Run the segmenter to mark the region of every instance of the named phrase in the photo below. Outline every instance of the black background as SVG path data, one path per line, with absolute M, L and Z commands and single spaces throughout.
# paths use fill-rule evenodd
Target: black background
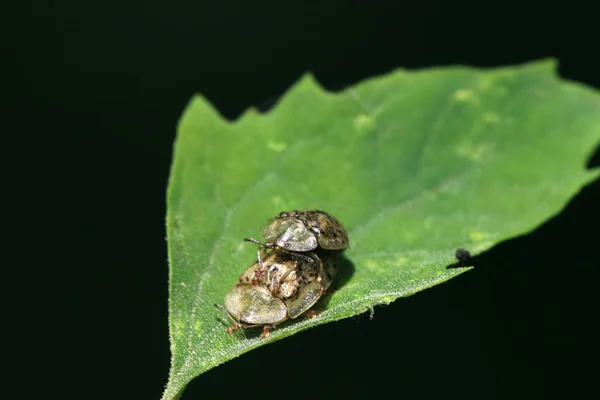
M 13 113 L 27 146 L 5 149 L 6 156 L 18 155 L 18 170 L 26 175 L 24 192 L 14 190 L 41 220 L 25 227 L 27 241 L 36 245 L 22 253 L 16 270 L 27 278 L 26 290 L 19 292 L 16 323 L 19 339 L 15 365 L 17 398 L 100 398 L 159 399 L 167 379 L 169 360 L 167 313 L 168 278 L 164 224 L 166 186 L 176 123 L 190 96 L 200 91 L 230 120 L 252 105 L 267 109 L 303 72 L 312 71 L 323 86 L 333 91 L 397 67 L 412 68 L 454 64 L 497 66 L 550 57 L 559 59 L 561 76 L 600 88 L 599 25 L 585 3 L 477 2 L 342 2 L 154 1 L 91 1 L 21 2 L 12 36 L 7 39 L 8 64 L 16 69 L 8 78 L 19 89 L 9 102 L 20 112 Z M 256 350 L 205 373 L 191 383 L 182 398 L 281 397 L 325 398 L 340 395 L 356 398 L 515 398 L 540 399 L 558 395 L 578 398 L 595 389 L 594 359 L 597 355 L 598 232 L 594 226 L 600 219 L 600 182 L 596 181 L 572 200 L 564 211 L 531 234 L 501 244 L 473 261 L 478 268 L 447 283 L 376 310 L 373 321 L 366 315 L 322 326 Z M 600 165 L 598 153 L 587 164 Z

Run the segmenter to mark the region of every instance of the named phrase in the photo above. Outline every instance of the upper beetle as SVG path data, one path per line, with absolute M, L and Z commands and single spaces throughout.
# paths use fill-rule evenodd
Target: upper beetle
M 277 248 L 293 252 L 311 252 L 319 247 L 326 250 L 341 250 L 349 248 L 348 233 L 341 223 L 334 217 L 326 212 L 319 210 L 295 210 L 282 212 L 277 216 L 269 220 L 261 232 L 267 243 L 261 243 L 251 238 L 244 239 L 269 248 Z

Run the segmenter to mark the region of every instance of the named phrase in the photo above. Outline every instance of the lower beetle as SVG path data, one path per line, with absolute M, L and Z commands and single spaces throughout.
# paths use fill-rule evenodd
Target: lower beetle
M 227 314 L 234 324 L 226 330 L 230 334 L 239 328 L 264 327 L 261 337 L 265 338 L 269 336 L 270 329 L 289 318 L 294 319 L 303 314 L 310 317 L 315 316 L 316 312 L 308 311 L 318 300 L 331 284 L 337 273 L 337 263 L 338 251 L 329 251 L 319 255 L 323 261 L 323 267 L 319 268 L 312 262 L 290 253 L 274 250 L 267 254 L 261 262 L 257 261 L 241 274 L 238 282 L 225 297 L 225 307 L 215 305 Z

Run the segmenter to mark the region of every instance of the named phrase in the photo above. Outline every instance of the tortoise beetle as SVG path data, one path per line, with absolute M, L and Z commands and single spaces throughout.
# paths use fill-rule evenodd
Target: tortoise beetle
M 281 251 L 294 253 L 298 257 L 318 264 L 321 271 L 324 265 L 314 251 L 319 248 L 326 250 L 343 250 L 349 247 L 348 233 L 341 223 L 333 216 L 324 211 L 318 210 L 294 210 L 282 212 L 277 216 L 269 220 L 261 232 L 266 241 L 265 244 L 253 238 L 247 238 L 243 240 L 259 244 L 258 255 L 258 263 L 262 265 L 261 254 L 261 248 L 277 249 Z M 263 268 L 256 273 L 264 273 L 265 269 Z
M 263 245 L 272 248 L 276 246 L 282 249 L 294 252 L 306 252 L 314 250 L 318 247 L 329 250 L 342 250 L 349 247 L 349 241 L 347 232 L 341 223 L 334 217 L 324 211 L 318 210 L 294 210 L 292 211 L 282 212 L 277 216 L 269 220 L 263 228 L 261 232 L 266 241 Z
M 288 319 L 294 319 L 303 314 L 310 317 L 317 314 L 313 311 L 308 311 L 318 300 L 331 284 L 337 273 L 337 257 L 339 252 L 333 251 L 320 255 L 323 261 L 323 268 L 321 272 L 315 264 L 286 252 L 274 250 L 267 254 L 261 264 L 257 261 L 241 274 L 237 283 L 224 298 L 225 307 L 216 304 L 235 324 L 226 330 L 230 334 L 239 328 L 264 327 L 261 337 L 265 338 L 269 336 L 269 331 L 278 324 Z M 260 269 L 264 269 L 267 273 L 257 274 Z

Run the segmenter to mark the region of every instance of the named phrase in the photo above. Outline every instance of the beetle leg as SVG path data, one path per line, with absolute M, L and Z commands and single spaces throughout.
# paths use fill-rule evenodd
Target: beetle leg
M 279 283 L 283 281 L 293 272 L 295 271 L 293 269 L 289 269 L 279 280 Z
M 273 295 L 278 296 L 280 292 L 282 282 L 284 282 L 289 275 L 295 271 L 291 269 L 290 269 L 274 283 L 274 288 L 272 292 Z
M 275 249 L 282 252 L 290 255 L 297 258 L 303 259 L 306 261 L 311 262 L 315 262 L 315 259 L 308 255 L 298 252 L 290 251 L 276 245 L 269 243 L 266 244 L 274 246 L 269 248 Z
M 273 283 L 273 288 L 271 292 L 274 296 L 278 296 L 280 293 L 281 288 L 281 284 L 280 281 L 277 281 Z
M 303 315 L 308 318 L 312 318 L 317 316 L 319 315 L 317 311 L 313 310 L 307 310 Z
M 268 283 L 269 281 L 272 285 L 272 289 L 271 292 L 274 296 L 278 296 L 280 294 L 281 286 L 281 282 L 283 281 L 283 277 L 275 281 L 271 281 L 270 277 L 269 279 L 268 277 Z
M 260 250 L 261 249 L 268 248 L 273 250 L 277 249 L 290 253 L 290 252 L 286 250 L 281 248 L 274 243 L 268 242 L 263 243 L 253 238 L 244 238 L 244 241 L 250 242 L 258 245 Z
M 275 328 L 275 326 L 273 325 L 264 325 L 263 330 L 263 331 L 260 336 L 262 338 L 267 338 L 270 334 L 270 330 Z
M 318 268 L 317 281 L 319 283 L 320 289 L 319 288 L 321 297 L 325 292 L 322 282 L 322 275 L 324 272 L 324 267 L 323 262 L 319 256 L 313 252 L 306 253 L 310 259 L 311 257 L 311 261 L 316 263 Z
M 259 241 L 253 238 L 244 238 L 244 241 L 251 242 L 256 244 L 260 246 L 258 247 L 257 252 L 257 258 L 259 265 L 261 269 L 265 267 L 264 266 L 262 259 L 261 252 L 265 247 L 269 247 L 268 244 L 259 242 Z
M 258 269 L 255 273 L 251 283 L 254 285 L 258 285 L 261 278 L 266 272 L 266 269 L 262 268 L 264 269 Z
M 280 251 L 305 260 L 311 262 L 315 262 L 314 258 L 301 253 L 287 250 L 279 246 L 274 243 L 269 242 L 263 243 L 253 238 L 245 238 L 244 241 L 251 242 L 259 245 L 259 251 L 261 247 L 262 248 L 267 248 Z M 262 262 L 259 256 L 259 264 L 262 268 Z M 317 260 L 319 259 L 315 256 Z
M 303 259 L 310 262 L 316 262 L 314 261 L 316 260 L 311 257 L 301 253 L 297 253 L 291 252 L 284 250 L 286 252 L 292 255 Z M 281 250 L 283 250 L 282 248 Z M 318 261 L 318 258 L 317 259 Z
M 231 334 L 236 330 L 243 326 L 237 321 L 233 318 L 233 317 L 224 307 L 219 304 L 214 304 L 214 306 L 221 310 L 221 311 L 225 313 L 225 315 L 235 324 L 232 326 L 227 328 L 226 331 L 229 334 Z
M 264 243 L 257 240 L 253 238 L 244 238 L 244 241 L 250 242 L 258 245 L 261 247 L 265 247 L 273 249 L 277 247 L 274 243 L 269 243 L 271 242 Z
M 230 334 L 241 328 L 251 328 L 256 327 L 263 326 L 263 332 L 260 337 L 267 337 L 269 334 L 269 329 L 274 329 L 275 327 L 274 325 L 270 325 L 262 326 L 264 325 L 247 324 L 243 322 L 237 321 L 234 318 L 222 305 L 218 304 L 214 304 L 214 306 L 221 310 L 233 323 L 233 326 L 227 327 L 226 332 Z
M 264 269 L 264 266 L 261 254 L 261 251 L 262 247 L 258 247 L 257 252 L 257 257 L 258 263 L 261 269 Z
M 269 248 L 274 249 L 275 245 L 271 243 L 263 243 L 253 238 L 244 238 L 244 242 L 245 241 L 257 244 L 259 246 L 257 250 L 257 260 L 260 267 L 256 272 L 251 284 L 257 285 L 260 278 L 266 271 L 262 258 L 262 252 L 265 248 Z

